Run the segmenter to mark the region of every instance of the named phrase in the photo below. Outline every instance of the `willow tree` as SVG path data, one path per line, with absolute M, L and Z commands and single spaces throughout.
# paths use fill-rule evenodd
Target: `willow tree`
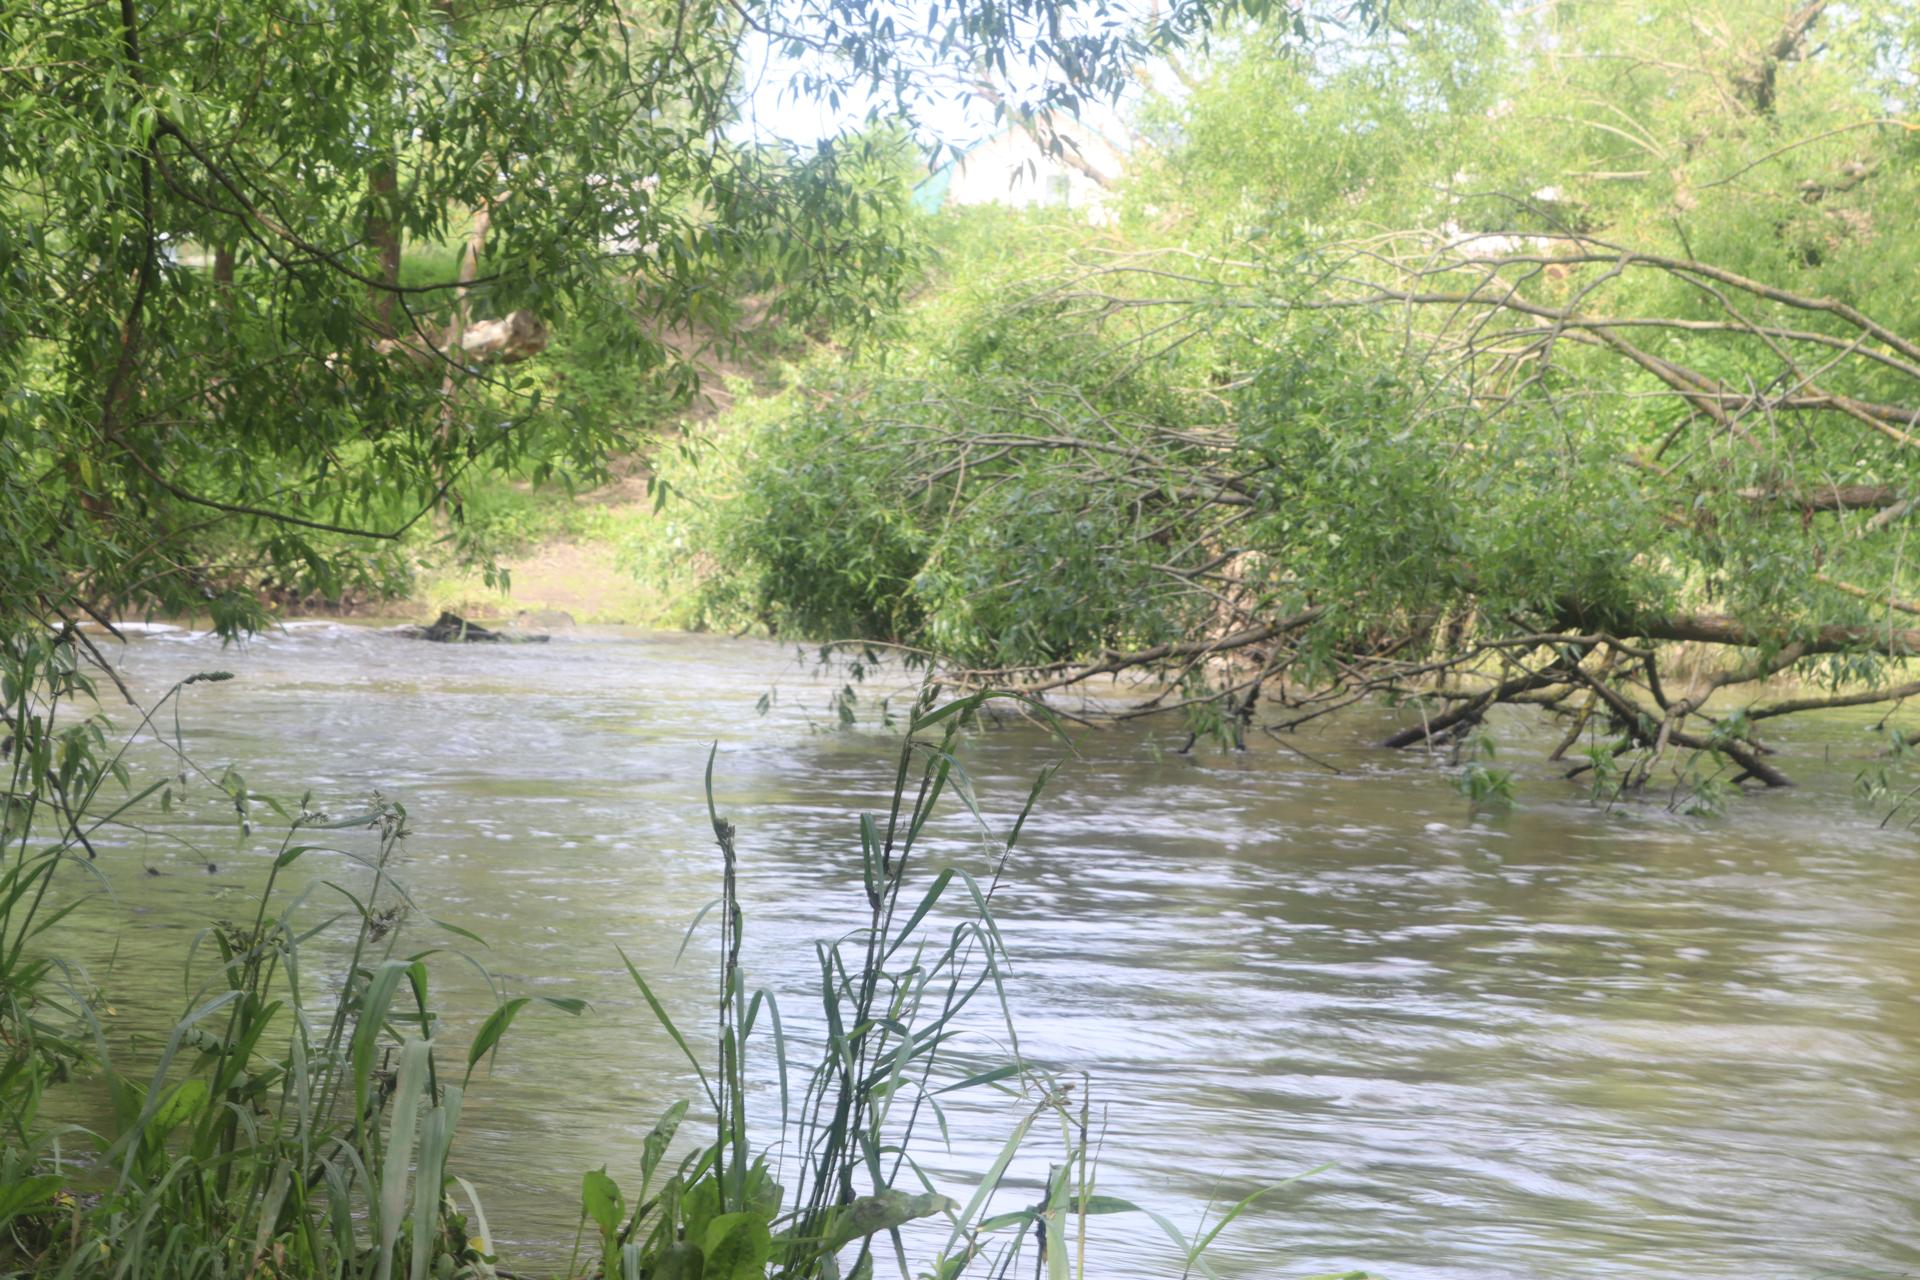
M 1209 10 L 1185 4 L 1155 30 L 1106 24 L 1077 0 L 945 0 L 910 14 L 860 0 L 749 2 L 362 0 L 48 5 L 11 0 L 0 11 L 0 377 L 0 615 L 55 622 L 133 605 L 210 613 L 223 630 L 256 622 L 262 581 L 337 588 L 390 570 L 396 538 L 435 508 L 455 509 L 463 482 L 488 468 L 594 470 L 627 426 L 565 413 L 528 369 L 548 339 L 594 342 L 611 377 L 641 378 L 671 360 L 658 335 L 679 325 L 725 336 L 738 301 L 752 291 L 793 317 L 870 314 L 894 296 L 907 266 L 897 184 L 882 136 L 848 136 L 806 148 L 756 141 L 739 125 L 746 63 L 772 49 L 793 67 L 794 91 L 840 101 L 857 94 L 911 116 L 935 61 L 1031 67 L 1032 106 L 1043 109 L 1114 91 L 1146 43 L 1203 30 Z
M 718 532 L 736 566 L 731 598 L 795 630 L 873 632 L 939 653 L 951 678 L 1065 693 L 1124 670 L 1152 674 L 1162 685 L 1120 715 L 1179 709 L 1226 737 L 1287 728 L 1384 694 L 1402 709 L 1392 746 L 1461 742 L 1501 703 L 1540 706 L 1564 727 L 1555 756 L 1621 786 L 1677 761 L 1692 780 L 1787 782 L 1765 739 L 1776 717 L 1822 707 L 1895 703 L 1918 692 L 1920 590 L 1907 537 L 1920 497 L 1920 317 L 1913 294 L 1917 133 L 1908 71 L 1920 39 L 1909 5 L 1707 4 L 1395 4 L 1388 30 L 1308 63 L 1257 33 L 1141 121 L 1146 137 L 1120 229 L 1048 238 L 1006 273 L 966 279 L 922 310 L 915 358 L 821 374 L 837 395 L 798 404 L 740 451 L 734 484 L 780 537 L 756 541 L 752 519 Z M 807 505 L 780 441 L 860 440 L 840 486 L 886 499 Z
M 1920 317 L 1912 293 L 1916 133 L 1908 67 L 1919 35 L 1908 7 L 1730 3 L 1707 6 L 1545 6 L 1509 28 L 1490 72 L 1413 107 L 1378 80 L 1360 94 L 1369 117 L 1412 116 L 1396 133 L 1428 154 L 1373 180 L 1324 183 L 1291 212 L 1338 228 L 1319 243 L 1261 244 L 1255 269 L 1208 268 L 1217 290 L 1196 311 L 1246 337 L 1330 339 L 1393 387 L 1383 422 L 1313 404 L 1367 443 L 1358 457 L 1297 432 L 1296 375 L 1263 358 L 1246 364 L 1248 405 L 1264 417 L 1277 504 L 1319 514 L 1296 526 L 1310 536 L 1261 548 L 1314 588 L 1337 635 L 1338 671 L 1305 714 L 1381 689 L 1420 693 L 1398 747 L 1459 735 L 1499 702 L 1534 702 L 1564 719 L 1560 756 L 1600 728 L 1577 769 L 1639 783 L 1668 752 L 1711 751 L 1732 780 L 1788 781 L 1763 740 L 1775 717 L 1825 707 L 1897 702 L 1920 691 L 1906 660 L 1920 651 L 1908 534 L 1920 403 Z M 1205 187 L 1222 173 L 1208 161 L 1181 176 Z M 1768 690 L 1781 675 L 1798 676 L 1800 688 Z

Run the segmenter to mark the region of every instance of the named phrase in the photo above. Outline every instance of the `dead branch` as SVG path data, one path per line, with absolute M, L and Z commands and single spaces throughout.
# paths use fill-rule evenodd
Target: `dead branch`
M 383 339 L 374 345 L 380 353 L 401 355 L 425 366 L 434 366 L 451 357 L 456 363 L 514 363 L 540 354 L 548 345 L 549 335 L 546 325 L 531 311 L 517 310 L 502 318 L 473 322 L 440 334 L 427 330 L 424 337 Z

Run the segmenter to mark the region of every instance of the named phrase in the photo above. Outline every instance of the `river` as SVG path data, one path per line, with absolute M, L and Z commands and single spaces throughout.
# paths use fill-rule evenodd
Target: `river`
M 1782 731 L 1800 789 L 1732 801 L 1722 816 L 1692 817 L 1643 801 L 1602 810 L 1540 763 L 1543 741 L 1513 721 L 1500 729 L 1521 797 L 1511 814 L 1478 814 L 1423 760 L 1370 750 L 1384 713 L 1363 713 L 1301 739 L 1317 760 L 1261 743 L 1245 754 L 1180 754 L 1170 726 L 1085 733 L 1039 808 L 996 901 L 1014 967 L 1008 993 L 1027 1057 L 1090 1077 L 1103 1191 L 1154 1205 L 1183 1227 L 1262 1184 L 1333 1165 L 1263 1199 L 1221 1236 L 1211 1260 L 1225 1276 L 1303 1276 L 1358 1267 L 1399 1280 L 1523 1277 L 1896 1277 L 1920 1274 L 1920 890 L 1914 835 L 1849 794 L 1874 745 L 1862 716 L 1837 716 Z M 231 763 L 254 790 L 346 811 L 374 789 L 405 803 L 415 828 L 398 871 L 424 909 L 486 937 L 480 959 L 510 991 L 585 997 L 586 1015 L 528 1010 L 470 1094 L 453 1163 L 479 1186 L 507 1263 L 538 1272 L 571 1244 L 583 1170 L 634 1167 L 641 1133 L 694 1082 L 620 969 L 621 945 L 693 1027 L 709 1005 L 713 946 L 704 932 L 676 967 L 683 930 L 719 884 L 699 780 L 714 741 L 718 804 L 740 829 L 749 973 L 804 1022 L 818 938 L 855 926 L 862 911 L 856 812 L 881 803 L 895 744 L 879 725 L 841 731 L 790 647 L 709 637 L 587 631 L 528 646 L 432 646 L 345 625 L 302 624 L 237 647 L 177 629 L 138 636 L 120 654 L 127 680 L 146 699 L 194 671 L 231 670 L 235 680 L 187 689 L 180 722 L 189 753 L 216 772 Z M 175 812 L 100 854 L 108 885 L 61 932 L 114 1008 L 117 1044 L 157 1031 L 186 1006 L 180 964 L 204 924 L 241 913 L 272 857 L 265 829 L 243 837 L 208 785 L 189 783 Z M 1041 729 L 1015 724 L 974 736 L 964 751 L 984 807 L 1004 822 L 1041 766 L 1067 753 Z M 1146 1219 L 1098 1217 L 1088 1273 L 1105 1279 L 1179 1274 L 1172 1250 Z M 927 1152 L 959 1199 L 1007 1134 L 1012 1108 L 957 1109 L 951 1147 Z M 438 970 L 451 1026 L 468 1034 L 492 1001 L 472 969 L 453 961 Z M 940 829 L 939 856 L 980 862 L 962 814 Z M 1016 1207 L 1046 1173 L 1041 1154 L 1000 1207 Z M 466 945 L 416 921 L 411 945 Z M 317 881 L 350 873 L 324 861 L 295 865 Z

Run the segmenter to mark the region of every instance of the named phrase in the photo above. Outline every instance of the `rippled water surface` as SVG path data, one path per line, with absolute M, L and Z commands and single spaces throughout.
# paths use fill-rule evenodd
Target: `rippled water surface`
M 1298 1276 L 1357 1267 L 1405 1280 L 1506 1277 L 1894 1277 L 1920 1275 L 1920 893 L 1914 838 L 1851 799 L 1849 783 L 1873 749 L 1860 719 L 1798 726 L 1786 757 L 1808 785 L 1698 820 L 1645 803 L 1604 813 L 1542 769 L 1516 725 L 1507 754 L 1525 775 L 1511 816 L 1473 819 L 1447 781 L 1415 761 L 1365 749 L 1373 724 L 1350 722 L 1304 742 L 1320 763 L 1269 746 L 1242 756 L 1160 754 L 1145 731 L 1084 734 L 1030 827 L 996 903 L 1016 968 L 1009 990 L 1024 1053 L 1059 1069 L 1090 1072 L 1104 1191 L 1152 1203 L 1189 1228 L 1207 1205 L 1330 1161 L 1334 1167 L 1269 1196 L 1223 1234 L 1213 1262 L 1229 1276 Z M 569 633 L 544 646 L 436 647 L 342 626 L 307 625 L 233 649 L 185 632 L 136 638 L 123 655 L 130 682 L 148 698 L 195 670 L 231 669 L 236 680 L 189 689 L 180 721 L 189 753 L 216 770 L 232 763 L 253 789 L 347 809 L 375 788 L 405 803 L 416 827 L 399 872 L 424 910 L 486 936 L 485 964 L 512 990 L 587 997 L 588 1015 L 526 1014 L 468 1103 L 454 1162 L 477 1183 L 508 1253 L 539 1268 L 571 1244 L 581 1172 L 634 1166 L 640 1134 L 694 1082 L 625 979 L 614 946 L 623 946 L 691 1026 L 701 1026 L 711 987 L 711 939 L 699 935 L 676 968 L 683 931 L 719 883 L 699 782 L 708 744 L 717 740 L 716 793 L 741 831 L 751 981 L 774 988 L 803 1032 L 817 939 L 856 925 L 862 905 L 855 815 L 889 784 L 893 743 L 880 729 L 828 733 L 823 690 L 792 670 L 790 649 L 704 637 Z M 100 854 L 111 888 L 65 928 L 117 1010 L 121 1043 L 165 1025 L 185 1007 L 180 962 L 207 921 L 243 911 L 272 847 L 240 836 L 202 783 L 154 833 Z M 1030 726 L 977 735 L 966 750 L 984 808 L 1004 821 L 1060 746 Z M 954 1111 L 952 1152 L 934 1145 L 927 1161 L 962 1199 L 1017 1115 L 979 1106 Z M 1148 1221 L 1100 1218 L 1091 1276 L 1177 1275 L 1172 1253 Z M 456 962 L 441 970 L 454 1033 L 463 1040 L 491 1005 L 480 978 Z M 938 855 L 964 864 L 982 857 L 958 815 L 943 830 Z M 1032 1198 L 1047 1169 L 1038 1156 L 1001 1208 Z M 353 868 L 321 859 L 303 874 L 343 882 Z M 777 680 L 782 692 L 765 718 L 752 703 Z

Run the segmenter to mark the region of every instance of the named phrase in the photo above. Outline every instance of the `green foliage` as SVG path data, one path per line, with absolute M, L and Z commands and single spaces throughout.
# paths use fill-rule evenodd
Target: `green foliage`
M 1145 443 L 1182 406 L 1153 373 L 1126 372 L 1089 393 L 1090 363 L 1104 359 L 1096 338 L 1059 306 L 1030 304 L 1018 284 L 1050 265 L 1052 247 L 1070 225 L 989 213 L 954 230 L 944 288 L 910 318 L 899 342 L 864 352 L 846 369 L 824 362 L 802 367 L 783 395 L 744 406 L 705 447 L 664 462 L 667 491 L 690 496 L 668 507 L 653 540 L 656 566 L 690 549 L 714 568 L 695 599 L 698 619 L 719 627 L 754 621 L 784 635 L 870 637 L 931 644 L 958 656 L 1042 662 L 1144 632 L 1175 635 L 1193 619 L 1182 601 L 1157 616 L 1140 588 L 1157 551 L 1124 541 L 1140 497 L 1150 498 L 1159 479 L 1141 474 L 1109 486 L 1107 474 L 1075 475 L 1066 469 L 1087 424 L 1113 422 Z
M 964 213 L 939 230 L 944 259 L 889 349 L 831 353 L 800 370 L 789 393 L 717 426 L 705 454 L 664 472 L 685 506 L 660 528 L 699 621 L 800 636 L 884 638 L 936 655 L 959 680 L 1053 683 L 1124 668 L 1160 675 L 1199 733 L 1237 742 L 1233 719 L 1272 680 L 1324 702 L 1421 683 L 1442 663 L 1566 711 L 1594 675 L 1651 715 L 1600 708 L 1652 760 L 1673 740 L 1774 783 L 1750 727 L 1727 736 L 1687 692 L 1657 689 L 1661 643 L 1696 639 L 1735 650 L 1696 672 L 1700 697 L 1789 673 L 1822 687 L 1901 696 L 1920 581 L 1904 545 L 1915 502 L 1920 316 L 1912 289 L 1920 148 L 1909 75 L 1920 33 L 1900 4 L 1792 9 L 1760 2 L 1505 8 L 1470 0 L 1395 5 L 1391 31 L 1330 31 L 1309 60 L 1276 29 L 1240 32 L 1226 57 L 1182 75 L 1188 91 L 1145 103 L 1118 224 Z M 1519 672 L 1564 674 L 1554 696 Z M 1722 783 L 1681 778 L 1697 797 Z
M 1456 789 L 1466 798 L 1473 810 L 1510 808 L 1513 801 L 1512 772 L 1492 765 L 1497 756 L 1496 744 L 1491 736 L 1481 731 L 1468 736 L 1459 743 L 1456 755 L 1463 761 L 1455 780 Z
M 918 101 L 917 50 L 863 5 L 699 6 L 659 12 L 604 1 L 500 6 L 353 0 L 317 21 L 298 5 L 13 7 L 0 44 L 0 370 L 0 621 L 141 608 L 207 614 L 227 634 L 259 624 L 264 596 L 393 591 L 411 567 L 406 532 L 441 519 L 458 529 L 465 489 L 490 474 L 590 483 L 692 390 L 686 339 L 727 344 L 747 307 L 800 328 L 867 324 L 887 309 L 910 272 L 916 249 L 904 208 L 905 135 L 886 128 L 802 148 L 741 137 L 739 59 L 747 28 L 858 53 L 851 66 L 829 58 L 802 78 L 822 95 L 899 71 L 904 106 Z M 949 55 L 1015 53 L 1046 17 L 984 25 L 954 2 Z M 1145 35 L 1089 39 L 1081 77 L 1049 78 L 1049 95 L 1115 81 Z M 554 338 L 466 356 L 454 344 L 481 323 L 519 315 Z M 483 537 L 457 544 L 484 561 Z
M 1632 549 L 1657 531 L 1659 516 L 1613 474 L 1605 435 L 1544 420 L 1502 422 L 1479 436 L 1472 467 L 1462 467 L 1451 422 L 1381 434 L 1425 394 L 1416 371 L 1395 370 L 1368 353 L 1384 327 L 1374 321 L 1206 318 L 1168 349 L 1142 348 L 1161 319 L 1132 321 L 1128 297 L 1064 298 L 1084 260 L 1059 258 L 1067 227 L 993 220 L 1020 239 L 988 260 L 959 259 L 946 286 L 916 311 L 899 347 L 802 369 L 786 394 L 742 407 L 694 457 L 665 460 L 668 491 L 686 496 L 656 530 L 656 566 L 692 552 L 712 568 L 695 599 L 699 620 L 718 627 L 757 622 L 782 635 L 873 637 L 927 646 L 967 666 L 1024 667 L 1176 641 L 1206 628 L 1219 603 L 1194 587 L 1231 558 L 1240 584 L 1262 601 L 1300 600 L 1300 585 L 1367 600 L 1367 608 L 1329 620 L 1353 635 L 1387 617 L 1444 608 L 1469 589 L 1516 606 L 1569 595 L 1618 607 L 1656 591 Z M 1249 365 L 1228 392 L 1204 388 Z M 1029 291 L 1033 281 L 1057 282 L 1058 294 Z
M 825 637 L 868 635 L 888 639 L 911 634 L 919 625 L 906 591 L 922 562 L 920 533 L 885 488 L 891 480 L 884 457 L 862 448 L 844 433 L 859 421 L 841 414 L 831 399 L 795 421 L 781 415 L 802 393 L 795 390 L 773 400 L 753 402 L 741 409 L 742 433 L 723 456 L 694 443 L 665 458 L 657 481 L 665 512 L 639 548 L 655 572 L 687 572 L 690 557 L 722 571 L 703 574 L 692 603 L 694 625 L 736 626 L 741 622 L 765 624 L 770 630 Z M 707 499 L 714 492 L 736 495 L 722 510 Z M 691 504 L 671 499 L 697 487 L 703 495 Z
M 152 1063 L 118 1064 L 97 1027 L 83 1053 L 88 1067 L 106 1076 L 112 1126 L 97 1134 L 67 1132 L 65 1141 L 92 1139 L 105 1181 L 82 1211 L 62 1175 L 34 1175 L 13 1187 L 1 1211 L 17 1221 L 0 1250 L 0 1266 L 65 1277 L 114 1276 L 133 1263 L 176 1277 L 221 1277 L 273 1264 L 279 1274 L 422 1278 L 436 1274 L 436 1259 L 468 1275 L 485 1261 L 444 1192 L 452 1184 L 445 1168 L 464 1093 L 434 1070 L 436 1026 L 425 962 L 396 955 L 399 933 L 383 898 L 408 899 L 389 877 L 388 862 L 406 833 L 404 810 L 377 800 L 369 813 L 334 820 L 303 810 L 291 820 L 251 921 L 218 923 L 202 934 L 218 957 Z M 342 890 L 354 928 L 340 981 L 326 984 L 300 954 L 317 929 L 296 917 L 307 894 L 286 897 L 276 889 L 281 872 L 325 845 L 304 842 L 351 829 L 371 830 L 380 847 L 368 861 L 371 884 L 360 896 Z M 29 1099 L 12 1090 L 5 1097 L 7 1166 L 16 1170 L 38 1166 L 48 1136 L 34 1124 Z M 489 1020 L 468 1058 L 488 1052 L 525 1000 L 520 998 Z M 10 988 L 30 981 L 48 996 L 60 986 L 42 972 L 11 975 Z M 70 826 L 69 841 L 110 818 L 91 816 Z M 58 915 L 24 911 L 39 932 Z M 332 989 L 331 1007 L 309 1000 L 320 984 Z M 352 1221 L 356 1205 L 370 1215 L 366 1232 Z M 577 1014 L 578 1002 L 548 1001 Z

